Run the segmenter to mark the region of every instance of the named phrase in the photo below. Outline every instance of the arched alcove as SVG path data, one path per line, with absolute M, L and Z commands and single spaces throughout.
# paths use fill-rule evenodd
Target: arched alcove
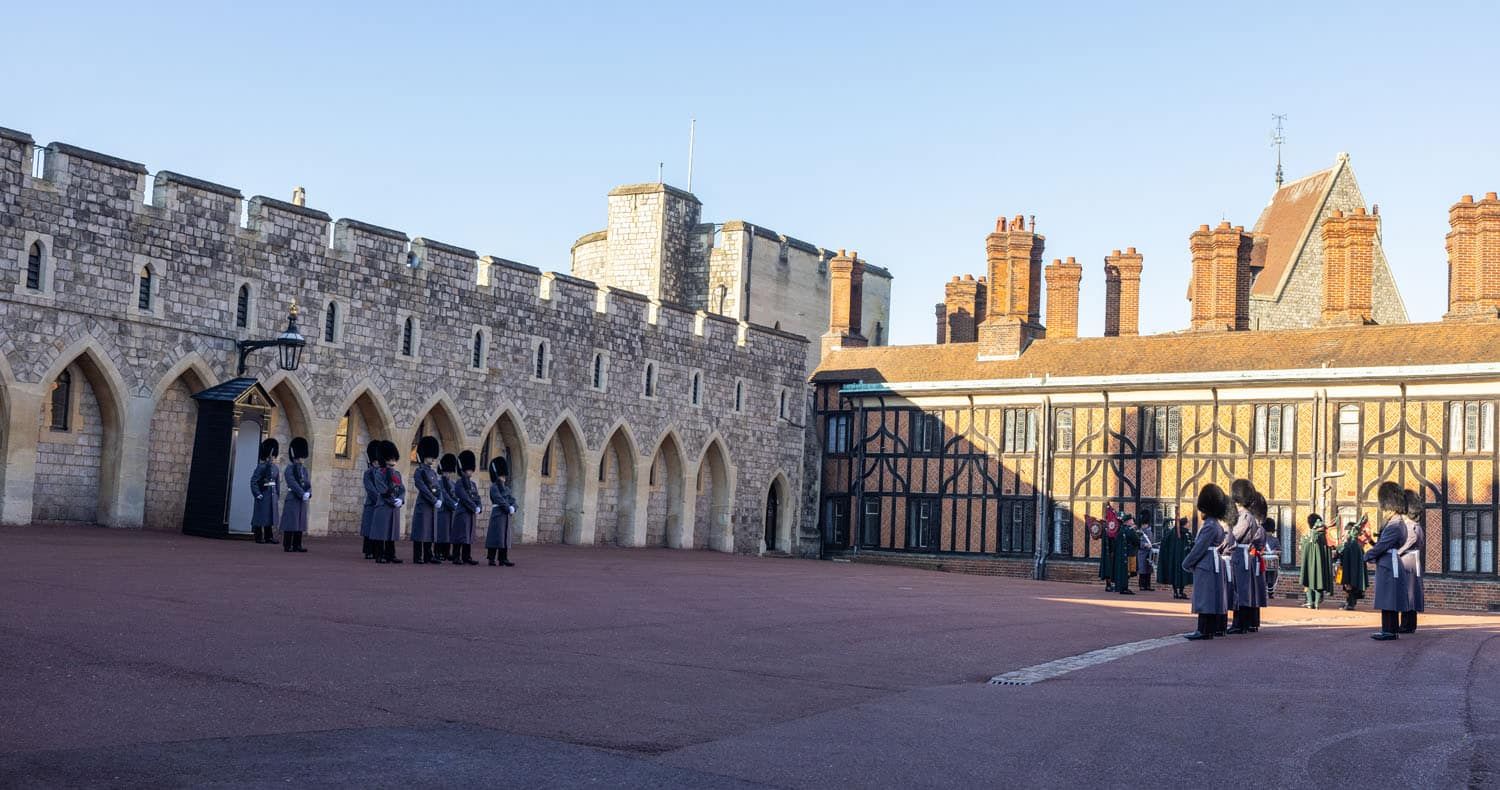
M 478 451 L 481 491 L 487 491 L 489 459 L 500 456 L 507 460 L 510 473 L 509 485 L 512 495 L 517 499 L 518 519 L 522 518 L 528 505 L 525 498 L 528 467 L 524 437 L 519 419 L 510 410 L 503 410 L 491 422 L 480 438 L 480 447 Z M 519 534 L 519 521 L 513 521 L 513 534 Z
M 191 396 L 213 385 L 212 374 L 203 363 L 184 362 L 167 373 L 156 389 L 151 423 L 147 462 L 145 503 L 143 525 L 150 529 L 181 531 L 183 527 L 183 514 L 197 424 L 197 405 Z
M 734 542 L 728 455 L 719 441 L 715 439 L 708 444 L 698 465 L 695 494 L 697 498 L 695 512 L 694 547 L 730 552 L 734 551 Z
M 615 430 L 606 444 L 600 460 L 595 539 L 595 544 L 616 545 L 628 541 L 634 530 L 636 501 L 636 463 L 637 455 L 626 428 L 622 425 Z
M 682 514 L 684 502 L 684 465 L 682 452 L 675 436 L 669 433 L 661 441 L 653 455 L 648 472 L 649 491 L 647 513 L 646 546 L 682 546 L 683 531 Z
M 33 500 L 32 522 L 114 523 L 116 517 L 115 502 L 119 487 L 125 385 L 103 351 L 91 341 L 61 357 L 43 378 L 47 388 L 38 424 L 37 469 L 46 471 L 46 485 L 38 485 Z
M 569 420 L 563 420 L 556 428 L 545 446 L 540 470 L 541 478 L 537 541 L 543 543 L 577 542 L 581 530 L 584 480 L 583 457 L 583 444 L 577 431 Z
M 335 457 L 329 496 L 329 530 L 334 533 L 358 531 L 364 500 L 363 476 L 367 462 L 366 449 L 371 440 L 392 440 L 394 430 L 391 417 L 383 399 L 377 390 L 362 386 L 347 402 L 339 415 L 344 446 L 334 448 Z

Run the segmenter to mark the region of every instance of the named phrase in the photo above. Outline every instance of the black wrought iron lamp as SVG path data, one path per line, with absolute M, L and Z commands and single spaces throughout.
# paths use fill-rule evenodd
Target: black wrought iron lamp
M 249 354 L 261 349 L 274 347 L 278 349 L 278 362 L 281 370 L 294 372 L 298 368 L 302 351 L 306 344 L 306 339 L 299 331 L 297 324 L 299 309 L 295 299 L 290 304 L 287 329 L 274 339 L 264 340 L 248 340 L 238 341 L 239 356 L 237 376 L 242 377 L 246 376 L 246 362 Z

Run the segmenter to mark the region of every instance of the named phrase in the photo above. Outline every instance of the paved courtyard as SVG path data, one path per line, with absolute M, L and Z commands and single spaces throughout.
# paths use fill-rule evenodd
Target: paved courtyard
M 312 539 L 304 556 L 250 543 L 81 528 L 0 528 L 0 787 L 326 786 L 715 787 L 1244 786 L 1247 772 L 1266 786 L 1476 787 L 1500 784 L 1500 617 L 1430 614 L 1418 634 L 1387 645 L 1370 641 L 1375 615 L 1275 607 L 1260 634 L 1197 644 L 1165 639 L 1046 669 L 1029 685 L 991 685 L 993 676 L 1192 629 L 1185 605 L 1160 592 L 1124 598 L 1090 586 L 943 574 L 898 568 L 674 551 L 521 546 L 515 568 L 379 566 L 359 560 L 357 538 Z

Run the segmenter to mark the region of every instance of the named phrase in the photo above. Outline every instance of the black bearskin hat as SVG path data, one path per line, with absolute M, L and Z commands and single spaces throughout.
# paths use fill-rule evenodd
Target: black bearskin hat
M 451 453 L 447 453 L 442 456 L 439 462 L 439 468 L 442 473 L 457 473 L 459 464 L 457 456 Z
M 267 438 L 260 444 L 259 453 L 259 458 L 263 461 L 279 455 L 279 442 L 274 438 Z
M 1233 481 L 1230 492 L 1231 498 L 1233 503 L 1241 506 L 1248 507 L 1255 490 L 1254 485 L 1247 479 L 1242 478 Z
M 371 440 L 367 445 L 367 460 L 372 464 L 384 463 L 384 449 L 382 440 Z
M 289 456 L 293 459 L 307 459 L 309 456 L 309 446 L 307 440 L 303 437 L 298 436 L 291 439 L 289 445 Z
M 433 436 L 424 436 L 419 439 L 417 447 L 419 459 L 423 460 L 430 459 L 436 459 L 440 456 L 441 452 L 439 440 Z
M 1225 518 L 1229 504 L 1222 489 L 1215 484 L 1210 483 L 1202 487 L 1198 496 L 1196 506 L 1199 512 L 1205 516 L 1221 520 Z
M 1253 492 L 1247 505 L 1247 509 L 1256 518 L 1264 521 L 1268 513 L 1268 504 L 1264 496 L 1258 492 Z
M 497 480 L 502 477 L 509 477 L 509 472 L 508 463 L 504 457 L 498 456 L 490 460 L 489 465 L 489 475 L 492 480 Z
M 1307 517 L 1307 527 L 1314 530 L 1318 529 L 1323 522 L 1323 520 L 1321 516 L 1315 513 L 1310 513 Z
M 459 455 L 459 461 L 460 467 L 463 471 L 472 472 L 477 469 L 477 459 L 474 453 L 469 450 L 464 450 Z
M 1423 518 L 1424 506 L 1422 498 L 1418 493 L 1411 489 L 1406 489 L 1404 493 L 1406 510 L 1405 515 L 1409 518 L 1415 521 L 1419 521 Z
M 1406 514 L 1406 499 L 1405 492 L 1397 482 L 1387 481 L 1380 484 L 1377 490 L 1377 498 L 1381 509 L 1394 514 Z
M 381 440 L 382 450 L 382 460 L 386 462 L 401 460 L 401 453 L 395 443 L 389 440 Z

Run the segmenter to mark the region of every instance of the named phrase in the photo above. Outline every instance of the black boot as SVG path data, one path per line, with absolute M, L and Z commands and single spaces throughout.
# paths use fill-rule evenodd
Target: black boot
M 393 540 L 384 541 L 384 551 L 388 563 L 393 564 L 401 564 L 403 561 L 396 556 L 395 541 Z
M 1194 632 L 1186 635 L 1185 638 L 1189 640 L 1208 640 L 1213 638 L 1214 634 L 1215 616 L 1206 614 L 1197 614 L 1197 627 Z
M 305 553 L 308 551 L 302 546 L 304 533 L 300 531 L 293 533 L 293 552 L 301 553 Z
M 440 563 L 448 561 L 449 543 L 445 542 L 435 544 L 435 555 Z
M 476 565 L 479 563 L 471 558 L 471 544 L 463 544 L 462 560 L 465 565 Z
M 1398 633 L 1402 633 L 1407 634 L 1414 633 L 1416 629 L 1417 615 L 1417 611 L 1404 611 L 1399 614 L 1398 624 L 1399 628 Z
M 424 564 L 423 553 L 423 544 L 420 542 L 413 542 L 412 546 L 413 552 L 413 564 Z
M 282 537 L 282 544 L 284 552 L 288 553 L 292 551 L 292 534 L 283 530 Z
M 486 552 L 487 556 L 487 562 L 489 566 L 496 566 L 496 558 L 497 550 L 493 548 L 487 548 Z
M 255 543 L 258 544 L 264 543 L 264 536 L 263 529 L 258 526 L 252 526 L 252 531 Z
M 1228 632 L 1228 613 L 1222 613 L 1213 615 L 1214 621 L 1214 636 L 1225 636 Z
M 1400 625 L 1398 612 L 1389 610 L 1381 610 L 1381 631 L 1376 634 L 1371 635 L 1371 638 L 1380 641 L 1387 641 L 1399 639 L 1398 633 Z
M 499 559 L 500 565 L 508 567 L 513 567 L 514 563 L 508 560 L 508 548 L 501 548 L 499 551 Z
M 277 541 L 275 536 L 273 527 L 269 526 L 264 527 L 265 543 L 274 545 Z
M 371 546 L 372 542 L 368 537 L 362 538 L 362 547 L 363 555 L 366 560 L 374 559 L 374 554 Z
M 1249 627 L 1249 616 L 1245 607 L 1236 607 L 1234 611 L 1233 624 L 1227 629 L 1227 633 L 1232 635 L 1248 633 Z
M 450 564 L 458 565 L 462 565 L 462 544 L 456 543 L 450 544 L 449 557 Z
M 424 559 L 427 564 L 435 564 L 436 562 L 433 542 L 429 541 L 423 544 L 423 555 Z

